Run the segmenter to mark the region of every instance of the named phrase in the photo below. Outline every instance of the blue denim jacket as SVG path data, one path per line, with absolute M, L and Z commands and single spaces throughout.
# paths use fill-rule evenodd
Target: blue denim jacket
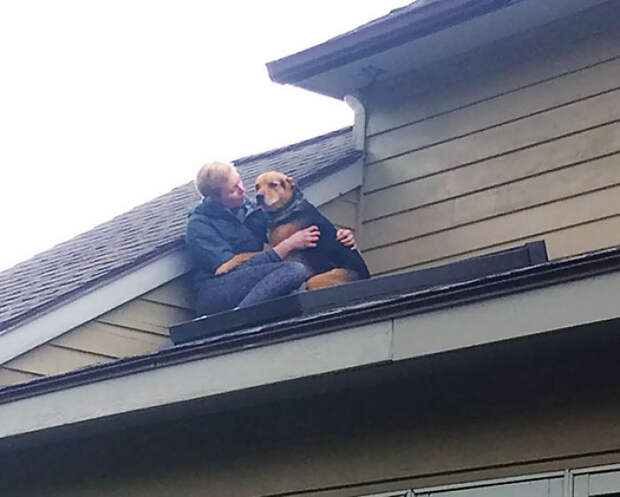
M 255 202 L 248 197 L 244 197 L 243 211 L 238 217 L 231 210 L 217 203 L 204 200 L 195 206 L 190 213 L 186 231 L 186 245 L 190 255 L 195 273 L 194 280 L 197 288 L 205 281 L 214 277 L 215 269 L 238 253 L 247 252 L 258 252 L 262 251 L 266 242 L 268 220 L 266 214 L 256 206 Z M 271 248 L 245 261 L 242 265 L 257 264 L 281 261 L 279 257 Z

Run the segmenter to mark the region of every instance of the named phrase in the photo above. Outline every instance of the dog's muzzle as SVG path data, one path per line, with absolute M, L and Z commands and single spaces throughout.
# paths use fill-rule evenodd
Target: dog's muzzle
M 264 207 L 265 205 L 265 199 L 263 194 L 260 194 L 256 195 L 256 200 L 259 206 Z

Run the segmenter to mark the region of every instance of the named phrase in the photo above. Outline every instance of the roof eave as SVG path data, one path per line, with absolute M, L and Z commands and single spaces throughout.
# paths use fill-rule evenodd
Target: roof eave
M 293 84 L 321 73 L 387 50 L 405 43 L 513 4 L 524 0 L 438 0 L 419 4 L 420 8 L 353 31 L 292 55 L 267 63 L 268 74 L 273 81 L 283 84 Z

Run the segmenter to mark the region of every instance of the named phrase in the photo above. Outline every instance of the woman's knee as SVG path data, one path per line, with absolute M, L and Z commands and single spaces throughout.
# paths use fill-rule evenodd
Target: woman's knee
M 303 264 L 299 262 L 295 261 L 285 261 L 282 263 L 286 265 L 286 272 L 291 275 L 292 278 L 299 282 L 300 285 L 307 280 L 310 275 L 308 268 Z

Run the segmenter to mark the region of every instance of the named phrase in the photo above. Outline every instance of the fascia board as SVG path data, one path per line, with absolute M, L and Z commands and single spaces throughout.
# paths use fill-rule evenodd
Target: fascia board
M 146 370 L 4 403 L 0 407 L 0 438 L 150 408 L 306 377 L 376 364 L 403 361 L 447 351 L 452 351 L 619 318 L 617 296 L 620 292 L 620 272 L 613 272 L 480 301 L 459 305 L 417 315 L 398 317 L 294 340 Z
M 379 85 L 384 80 L 394 78 L 400 74 L 420 69 L 429 64 L 454 57 L 490 43 L 525 32 L 607 2 L 608 0 L 523 0 L 479 17 L 475 17 L 467 21 L 378 52 L 369 54 L 356 60 L 344 61 L 339 65 L 304 77 L 288 83 L 304 89 L 339 99 L 348 93 L 354 94 L 360 92 L 369 84 Z M 366 81 L 368 68 L 375 68 L 377 72 L 377 81 Z
M 100 315 L 184 274 L 190 270 L 188 258 L 181 248 L 172 252 L 122 275 L 122 276 L 75 299 L 7 331 L 0 335 L 0 365 L 28 351 L 57 337 L 75 327 L 94 319 Z

